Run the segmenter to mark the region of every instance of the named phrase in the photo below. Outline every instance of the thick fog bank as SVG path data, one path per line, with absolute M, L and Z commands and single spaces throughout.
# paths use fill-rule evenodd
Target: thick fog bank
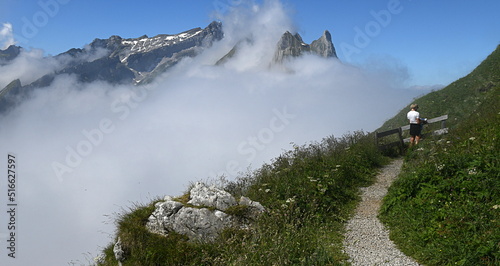
M 296 144 L 300 145 L 332 135 L 338 136 L 357 130 L 372 131 L 407 104 L 419 91 L 402 89 L 407 73 L 405 68 L 391 63 L 374 62 L 365 67 L 347 65 L 337 60 L 308 55 L 288 61 L 283 65 L 271 65 L 275 45 L 283 32 L 294 28 L 279 3 L 273 1 L 263 6 L 254 6 L 247 10 L 237 10 L 225 17 L 225 38 L 195 58 L 187 59 L 145 86 L 121 85 L 113 86 L 103 82 L 81 83 L 72 75 L 59 75 L 50 87 L 36 90 L 30 99 L 0 117 L 0 148 L 2 154 L 13 153 L 18 159 L 19 242 L 19 265 L 34 263 L 63 264 L 88 252 L 94 255 L 112 239 L 114 224 L 106 217 L 135 202 L 146 202 L 159 196 L 181 194 L 191 182 L 221 175 L 231 179 L 240 172 L 257 168 Z M 33 55 L 21 60 L 34 60 L 34 69 L 21 67 L 17 76 L 25 83 L 46 73 L 36 66 L 49 60 Z M 221 66 L 214 64 L 237 43 L 250 37 L 253 42 L 245 42 L 231 60 Z M 5 76 L 14 77 L 15 64 L 24 65 L 17 61 L 1 69 Z M 57 69 L 57 62 L 50 61 L 47 69 Z M 1 78 L 0 84 L 6 84 L 12 80 Z M 6 206 L 5 197 L 1 197 L 1 205 Z

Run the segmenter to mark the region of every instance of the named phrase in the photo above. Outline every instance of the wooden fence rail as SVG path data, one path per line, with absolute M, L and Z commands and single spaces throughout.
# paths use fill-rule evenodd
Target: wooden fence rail
M 410 125 L 405 125 L 405 126 L 381 132 L 375 132 L 375 140 L 377 145 L 380 150 L 388 149 L 394 147 L 398 147 L 400 154 L 403 154 L 404 148 L 404 143 L 409 141 L 410 138 L 403 138 L 403 131 L 410 129 Z M 448 129 L 446 126 L 446 122 L 448 118 L 448 115 L 445 115 L 427 120 L 427 124 L 441 122 L 441 126 L 440 129 L 429 132 L 433 135 L 440 135 L 448 133 Z M 384 144 L 380 144 L 381 142 L 381 138 L 392 135 L 394 134 L 398 134 L 398 141 L 393 142 Z

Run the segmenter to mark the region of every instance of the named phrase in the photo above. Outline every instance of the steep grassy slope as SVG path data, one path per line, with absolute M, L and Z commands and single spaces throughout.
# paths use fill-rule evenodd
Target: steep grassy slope
M 453 117 L 457 118 L 449 134 L 439 139 L 428 139 L 407 153 L 404 167 L 398 181 L 394 183 L 385 199 L 380 218 L 391 228 L 391 238 L 407 253 L 426 265 L 500 265 L 500 95 L 499 72 L 500 53 L 499 48 L 469 75 L 455 82 L 441 91 L 432 93 L 416 100 L 431 114 L 449 113 Z M 398 121 L 399 117 L 388 122 Z

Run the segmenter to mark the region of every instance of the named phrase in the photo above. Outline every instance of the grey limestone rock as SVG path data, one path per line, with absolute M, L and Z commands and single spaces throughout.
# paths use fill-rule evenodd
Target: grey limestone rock
M 160 202 L 155 205 L 156 209 L 150 216 L 146 225 L 147 229 L 151 232 L 164 235 L 174 232 L 185 235 L 191 240 L 200 241 L 212 241 L 218 236 L 220 232 L 226 228 L 248 228 L 250 222 L 255 219 L 266 210 L 260 203 L 259 203 L 242 196 L 238 205 L 249 208 L 243 217 L 237 217 L 226 212 L 232 207 L 237 207 L 238 203 L 234 197 L 229 193 L 213 186 L 207 186 L 202 183 L 196 183 L 190 191 L 190 199 L 186 205 L 180 202 L 176 201 L 170 196 L 165 197 L 164 201 Z
M 282 36 L 278 43 L 273 61 L 275 63 L 279 63 L 283 62 L 286 58 L 293 57 L 297 57 L 302 55 L 306 53 L 310 53 L 318 55 L 327 58 L 332 57 L 337 58 L 334 46 L 332 42 L 331 35 L 328 31 L 325 31 L 319 39 L 312 42 L 311 45 L 305 43 L 301 37 L 298 33 L 294 35 L 287 31 Z
M 312 42 L 311 45 L 311 51 L 314 53 L 326 58 L 329 57 L 333 57 L 337 58 L 337 56 L 332 40 L 330 32 L 326 30 L 323 34 L 319 39 Z
M 190 191 L 191 198 L 188 203 L 198 206 L 214 207 L 215 208 L 223 211 L 232 206 L 238 205 L 235 198 L 229 193 L 214 186 L 207 187 L 206 185 L 198 181 Z
M 233 225 L 233 220 L 231 216 L 219 210 L 212 211 L 206 208 L 201 208 L 201 209 L 189 207 L 184 207 L 173 218 L 167 226 L 171 227 L 176 232 L 187 236 L 191 239 L 196 239 L 204 241 L 213 241 L 218 235 L 218 233 L 224 229 Z
M 125 260 L 125 256 L 124 255 L 125 253 L 122 248 L 122 243 L 120 238 L 119 237 L 113 248 L 114 256 L 115 254 L 115 259 L 119 262 L 121 262 Z
M 306 52 L 310 52 L 310 47 L 308 44 L 304 43 L 301 37 L 298 33 L 293 35 L 288 31 L 282 35 L 280 40 L 277 45 L 277 47 L 273 61 L 277 63 L 281 63 L 285 58 L 290 57 L 297 57 Z
M 248 212 L 247 213 L 247 218 L 251 219 L 255 219 L 256 218 L 262 213 L 266 211 L 266 210 L 259 202 L 253 201 L 250 199 L 246 197 L 243 196 L 240 198 L 239 205 L 247 206 L 250 207 Z

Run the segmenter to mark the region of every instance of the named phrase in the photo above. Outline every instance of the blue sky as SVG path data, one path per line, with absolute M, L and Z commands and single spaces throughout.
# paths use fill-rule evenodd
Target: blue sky
M 297 30 L 308 43 L 320 36 L 325 29 L 330 31 L 340 59 L 344 62 L 361 65 L 381 61 L 400 67 L 407 68 L 409 75 L 408 86 L 422 86 L 438 84 L 445 85 L 467 74 L 500 44 L 500 0 L 467 1 L 463 0 L 367 0 L 353 1 L 341 0 L 319 1 L 282 0 Z M 82 47 L 96 38 L 107 38 L 113 34 L 128 38 L 134 38 L 142 35 L 173 34 L 196 27 L 205 27 L 216 18 L 217 13 L 226 13 L 229 7 L 243 5 L 244 0 L 199 0 L 167 1 L 157 0 L 145 1 L 111 0 L 107 1 L 87 0 L 46 0 L 34 1 L 0 0 L 0 26 L 11 23 L 15 41 L 22 47 L 42 49 L 48 54 L 54 55 L 72 48 Z M 6 36 L 1 36 L 0 46 L 6 43 Z

